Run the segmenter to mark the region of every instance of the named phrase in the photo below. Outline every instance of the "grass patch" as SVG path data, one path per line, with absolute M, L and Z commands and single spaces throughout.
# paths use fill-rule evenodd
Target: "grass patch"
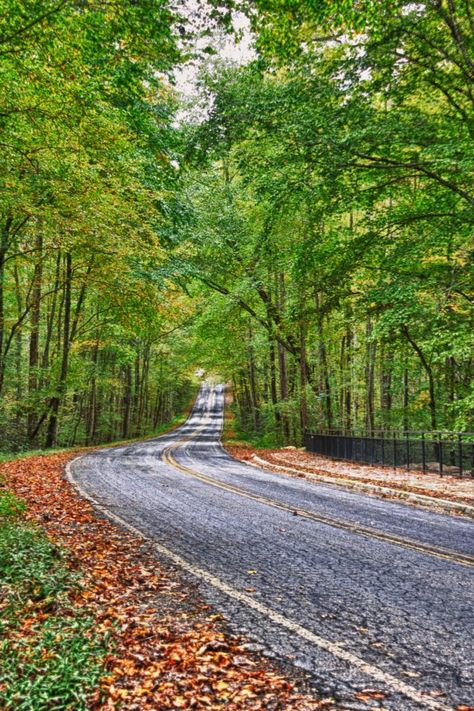
M 177 416 L 172 420 L 170 422 L 161 424 L 154 432 L 150 437 L 156 437 L 181 425 L 186 421 L 189 415 L 188 412 L 182 414 Z
M 238 426 L 237 419 L 228 402 L 226 403 L 223 432 L 222 437 L 224 444 L 231 446 L 244 447 L 251 447 L 257 449 L 274 449 L 280 446 L 274 433 L 266 433 L 261 435 L 257 435 L 242 431 Z
M 87 698 L 94 692 L 104 671 L 108 640 L 95 632 L 93 619 L 86 607 L 78 604 L 81 588 L 81 580 L 66 552 L 48 539 L 42 530 L 24 518 L 25 504 L 7 491 L 1 491 L 0 496 L 0 654 L 2 661 L 0 672 L 0 708 L 22 711 L 39 711 L 43 709 L 87 709 Z
M 251 436 L 247 433 L 236 431 L 233 437 L 224 437 L 224 443 L 230 446 L 249 447 L 256 449 L 267 449 L 271 450 L 279 448 L 281 445 L 273 434 L 270 433 L 259 436 Z

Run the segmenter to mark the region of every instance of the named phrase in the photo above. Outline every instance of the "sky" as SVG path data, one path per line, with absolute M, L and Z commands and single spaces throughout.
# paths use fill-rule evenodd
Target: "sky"
M 233 13 L 233 26 L 240 34 L 239 42 L 234 36 L 224 35 L 216 30 L 211 36 L 196 39 L 193 46 L 197 50 L 201 50 L 210 45 L 217 53 L 216 57 L 238 64 L 245 64 L 256 56 L 253 47 L 253 40 L 250 30 L 250 24 L 248 18 L 241 13 Z M 176 69 L 174 73 L 176 86 L 178 91 L 188 103 L 197 95 L 197 79 L 204 62 L 211 63 L 214 58 L 204 54 L 202 60 L 193 60 Z M 200 0 L 186 0 L 186 13 L 192 27 L 193 21 L 193 15 L 198 12 L 202 13 L 205 4 Z

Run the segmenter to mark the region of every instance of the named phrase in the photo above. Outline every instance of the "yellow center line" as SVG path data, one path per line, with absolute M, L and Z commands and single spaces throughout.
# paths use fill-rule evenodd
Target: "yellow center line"
M 413 700 L 424 708 L 434 711 L 453 711 L 453 707 L 430 697 L 393 675 L 366 661 L 362 658 L 346 649 L 338 642 L 333 642 L 316 634 L 308 629 L 263 604 L 246 593 L 236 589 L 208 571 L 198 567 L 189 561 L 155 540 L 148 538 L 144 532 L 99 502 L 77 482 L 74 475 L 73 466 L 83 455 L 66 464 L 66 474 L 68 479 L 83 497 L 91 501 L 95 508 L 109 518 L 144 540 L 149 541 L 156 551 L 176 565 L 209 585 L 214 587 L 230 597 L 254 610 L 274 623 L 307 641 L 377 681 L 383 683 L 392 690 Z
M 400 546 L 405 548 L 470 567 L 474 567 L 474 557 L 402 538 L 395 535 L 343 521 L 339 519 L 325 516 L 301 509 L 296 509 L 290 505 L 215 479 L 176 461 L 172 453 L 184 444 L 197 436 L 208 424 L 209 419 L 201 425 L 190 435 L 172 444 L 163 451 L 162 456 L 164 462 L 183 473 L 212 486 L 278 509 L 290 512 L 303 518 L 378 540 Z
M 274 623 L 325 651 L 375 680 L 384 684 L 393 691 L 413 700 L 424 708 L 434 711 L 452 711 L 453 707 L 429 696 L 386 671 L 366 661 L 362 658 L 346 649 L 341 643 L 332 641 L 322 637 L 265 605 L 248 594 L 236 589 L 210 572 L 199 567 L 155 540 L 147 538 L 144 532 L 99 502 L 88 492 L 84 490 L 74 477 L 73 464 L 81 457 L 66 464 L 66 475 L 68 479 L 84 497 L 91 501 L 96 509 L 134 534 L 150 542 L 158 553 L 199 579 L 219 590 L 230 597 L 254 610 Z M 194 437 L 206 426 L 205 422 L 189 436 L 181 439 L 163 451 L 163 460 L 174 467 L 219 488 L 230 490 L 240 495 L 255 499 L 279 508 L 290 508 L 279 503 L 216 481 L 196 471 L 181 465 L 172 456 L 171 451 Z M 303 515 L 311 512 L 297 512 Z M 335 525 L 333 521 L 330 525 Z

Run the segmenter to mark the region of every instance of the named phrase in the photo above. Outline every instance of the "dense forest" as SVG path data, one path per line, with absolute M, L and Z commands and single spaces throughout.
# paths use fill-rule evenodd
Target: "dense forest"
M 191 393 L 184 369 L 173 355 L 172 334 L 189 311 L 176 289 L 166 288 L 155 267 L 162 259 L 161 235 L 168 222 L 165 216 L 169 194 L 176 189 L 176 170 L 172 164 L 175 139 L 171 126 L 176 107 L 175 98 L 165 75 L 179 58 L 169 10 L 165 2 L 119 0 L 111 4 L 96 0 L 87 2 L 17 1 L 2 2 L 0 25 L 0 66 L 2 91 L 0 99 L 1 190 L 0 281 L 0 449 L 101 442 L 151 431 L 183 408 Z
M 259 0 L 177 4 L 173 10 L 161 0 L 103 2 L 3 1 L 0 23 L 0 148 L 0 449 L 95 443 L 150 433 L 181 411 L 192 396 L 195 370 L 201 368 L 231 385 L 239 433 L 268 444 L 300 442 L 303 429 L 473 429 L 474 397 L 473 387 L 474 61 L 474 11 L 470 0 L 295 2 L 291 0 Z M 214 48 L 216 38 L 231 34 L 236 13 L 247 14 L 256 52 L 240 64 L 223 59 Z M 200 68 L 192 99 L 174 85 L 174 71 L 191 60 Z M 200 57 L 192 57 L 193 40 Z

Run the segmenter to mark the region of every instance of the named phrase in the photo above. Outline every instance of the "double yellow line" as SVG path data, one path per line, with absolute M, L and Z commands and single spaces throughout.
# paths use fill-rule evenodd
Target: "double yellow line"
M 414 541 L 345 521 L 335 518 L 314 513 L 310 511 L 295 508 L 287 504 L 215 479 L 180 463 L 173 457 L 173 451 L 177 449 L 183 444 L 196 437 L 206 426 L 206 421 L 190 435 L 169 446 L 163 451 L 162 458 L 165 463 L 185 474 L 214 487 L 290 513 L 297 516 L 363 536 L 399 546 L 422 553 L 470 567 L 474 567 L 474 557 L 427 544 Z

